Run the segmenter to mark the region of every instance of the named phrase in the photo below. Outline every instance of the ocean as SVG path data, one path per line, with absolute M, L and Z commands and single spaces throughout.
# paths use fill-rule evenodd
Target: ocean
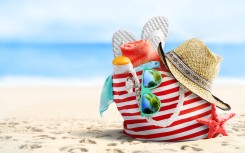
M 88 44 L 8 44 L 0 45 L 0 84 L 18 82 L 27 83 L 29 82 L 36 83 L 42 80 L 42 82 L 51 83 L 52 81 L 63 82 L 69 81 L 80 84 L 96 84 L 103 81 L 106 77 L 112 73 L 112 67 L 111 62 L 113 59 L 112 47 L 110 43 L 92 43 Z M 245 44 L 207 44 L 212 51 L 217 54 L 222 56 L 223 58 L 220 71 L 218 78 L 230 78 L 245 79 Z M 165 53 L 179 46 L 182 43 L 167 43 L 165 46 Z

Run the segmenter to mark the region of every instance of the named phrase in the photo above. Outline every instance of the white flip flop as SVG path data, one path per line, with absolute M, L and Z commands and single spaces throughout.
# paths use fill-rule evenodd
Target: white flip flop
M 121 52 L 120 46 L 125 43 L 136 41 L 136 40 L 135 36 L 131 33 L 125 30 L 120 30 L 116 31 L 113 35 L 112 40 L 112 45 L 113 49 L 114 57 L 117 57 L 123 54 Z
M 168 26 L 169 26 L 167 18 L 160 16 L 156 17 L 154 17 L 147 21 L 143 28 L 141 37 L 142 39 L 146 39 L 150 41 L 154 49 L 157 50 L 157 48 L 160 42 L 162 42 L 162 47 L 164 48 L 166 41 L 168 33 Z

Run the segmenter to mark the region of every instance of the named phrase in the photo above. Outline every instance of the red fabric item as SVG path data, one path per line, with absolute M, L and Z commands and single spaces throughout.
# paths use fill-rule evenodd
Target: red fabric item
M 152 61 L 159 61 L 161 65 L 161 67 L 165 67 L 162 64 L 161 60 L 158 54 L 153 48 L 151 44 L 148 40 L 140 40 L 138 41 L 131 42 L 121 45 L 121 47 L 122 55 L 128 57 L 133 65 L 133 67 L 136 67 L 142 64 Z

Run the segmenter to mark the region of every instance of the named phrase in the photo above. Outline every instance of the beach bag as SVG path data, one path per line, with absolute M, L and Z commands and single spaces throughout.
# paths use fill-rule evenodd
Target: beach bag
M 154 68 L 162 74 L 162 80 L 160 85 L 156 88 L 150 91 L 159 98 L 161 102 L 161 108 L 157 113 L 150 117 L 142 117 L 140 111 L 139 102 L 136 98 L 136 93 L 135 87 L 132 92 L 128 92 L 126 85 L 128 80 L 133 77 L 131 73 L 115 74 L 112 77 L 112 86 L 114 101 L 116 104 L 118 110 L 122 116 L 124 120 L 123 127 L 123 132 L 133 138 L 140 140 L 163 141 L 181 141 L 194 140 L 206 138 L 209 130 L 207 126 L 196 121 L 197 118 L 210 118 L 212 108 L 210 103 L 203 99 L 198 96 L 187 89 L 183 92 L 184 91 L 179 89 L 182 87 L 179 83 L 165 67 L 160 68 Z M 142 73 L 142 69 L 136 72 L 137 76 L 141 83 Z

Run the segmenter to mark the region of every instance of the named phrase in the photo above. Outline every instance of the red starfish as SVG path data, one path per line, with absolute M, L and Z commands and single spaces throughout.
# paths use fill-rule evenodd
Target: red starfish
M 216 108 L 214 104 L 212 104 L 212 115 L 209 119 L 205 119 L 201 118 L 196 119 L 197 121 L 197 122 L 207 125 L 209 128 L 209 130 L 207 138 L 213 138 L 215 134 L 219 134 L 219 133 L 223 135 L 224 136 L 228 136 L 228 133 L 226 131 L 224 126 L 225 122 L 236 115 L 235 113 L 231 113 L 221 117 L 217 115 L 216 110 Z

